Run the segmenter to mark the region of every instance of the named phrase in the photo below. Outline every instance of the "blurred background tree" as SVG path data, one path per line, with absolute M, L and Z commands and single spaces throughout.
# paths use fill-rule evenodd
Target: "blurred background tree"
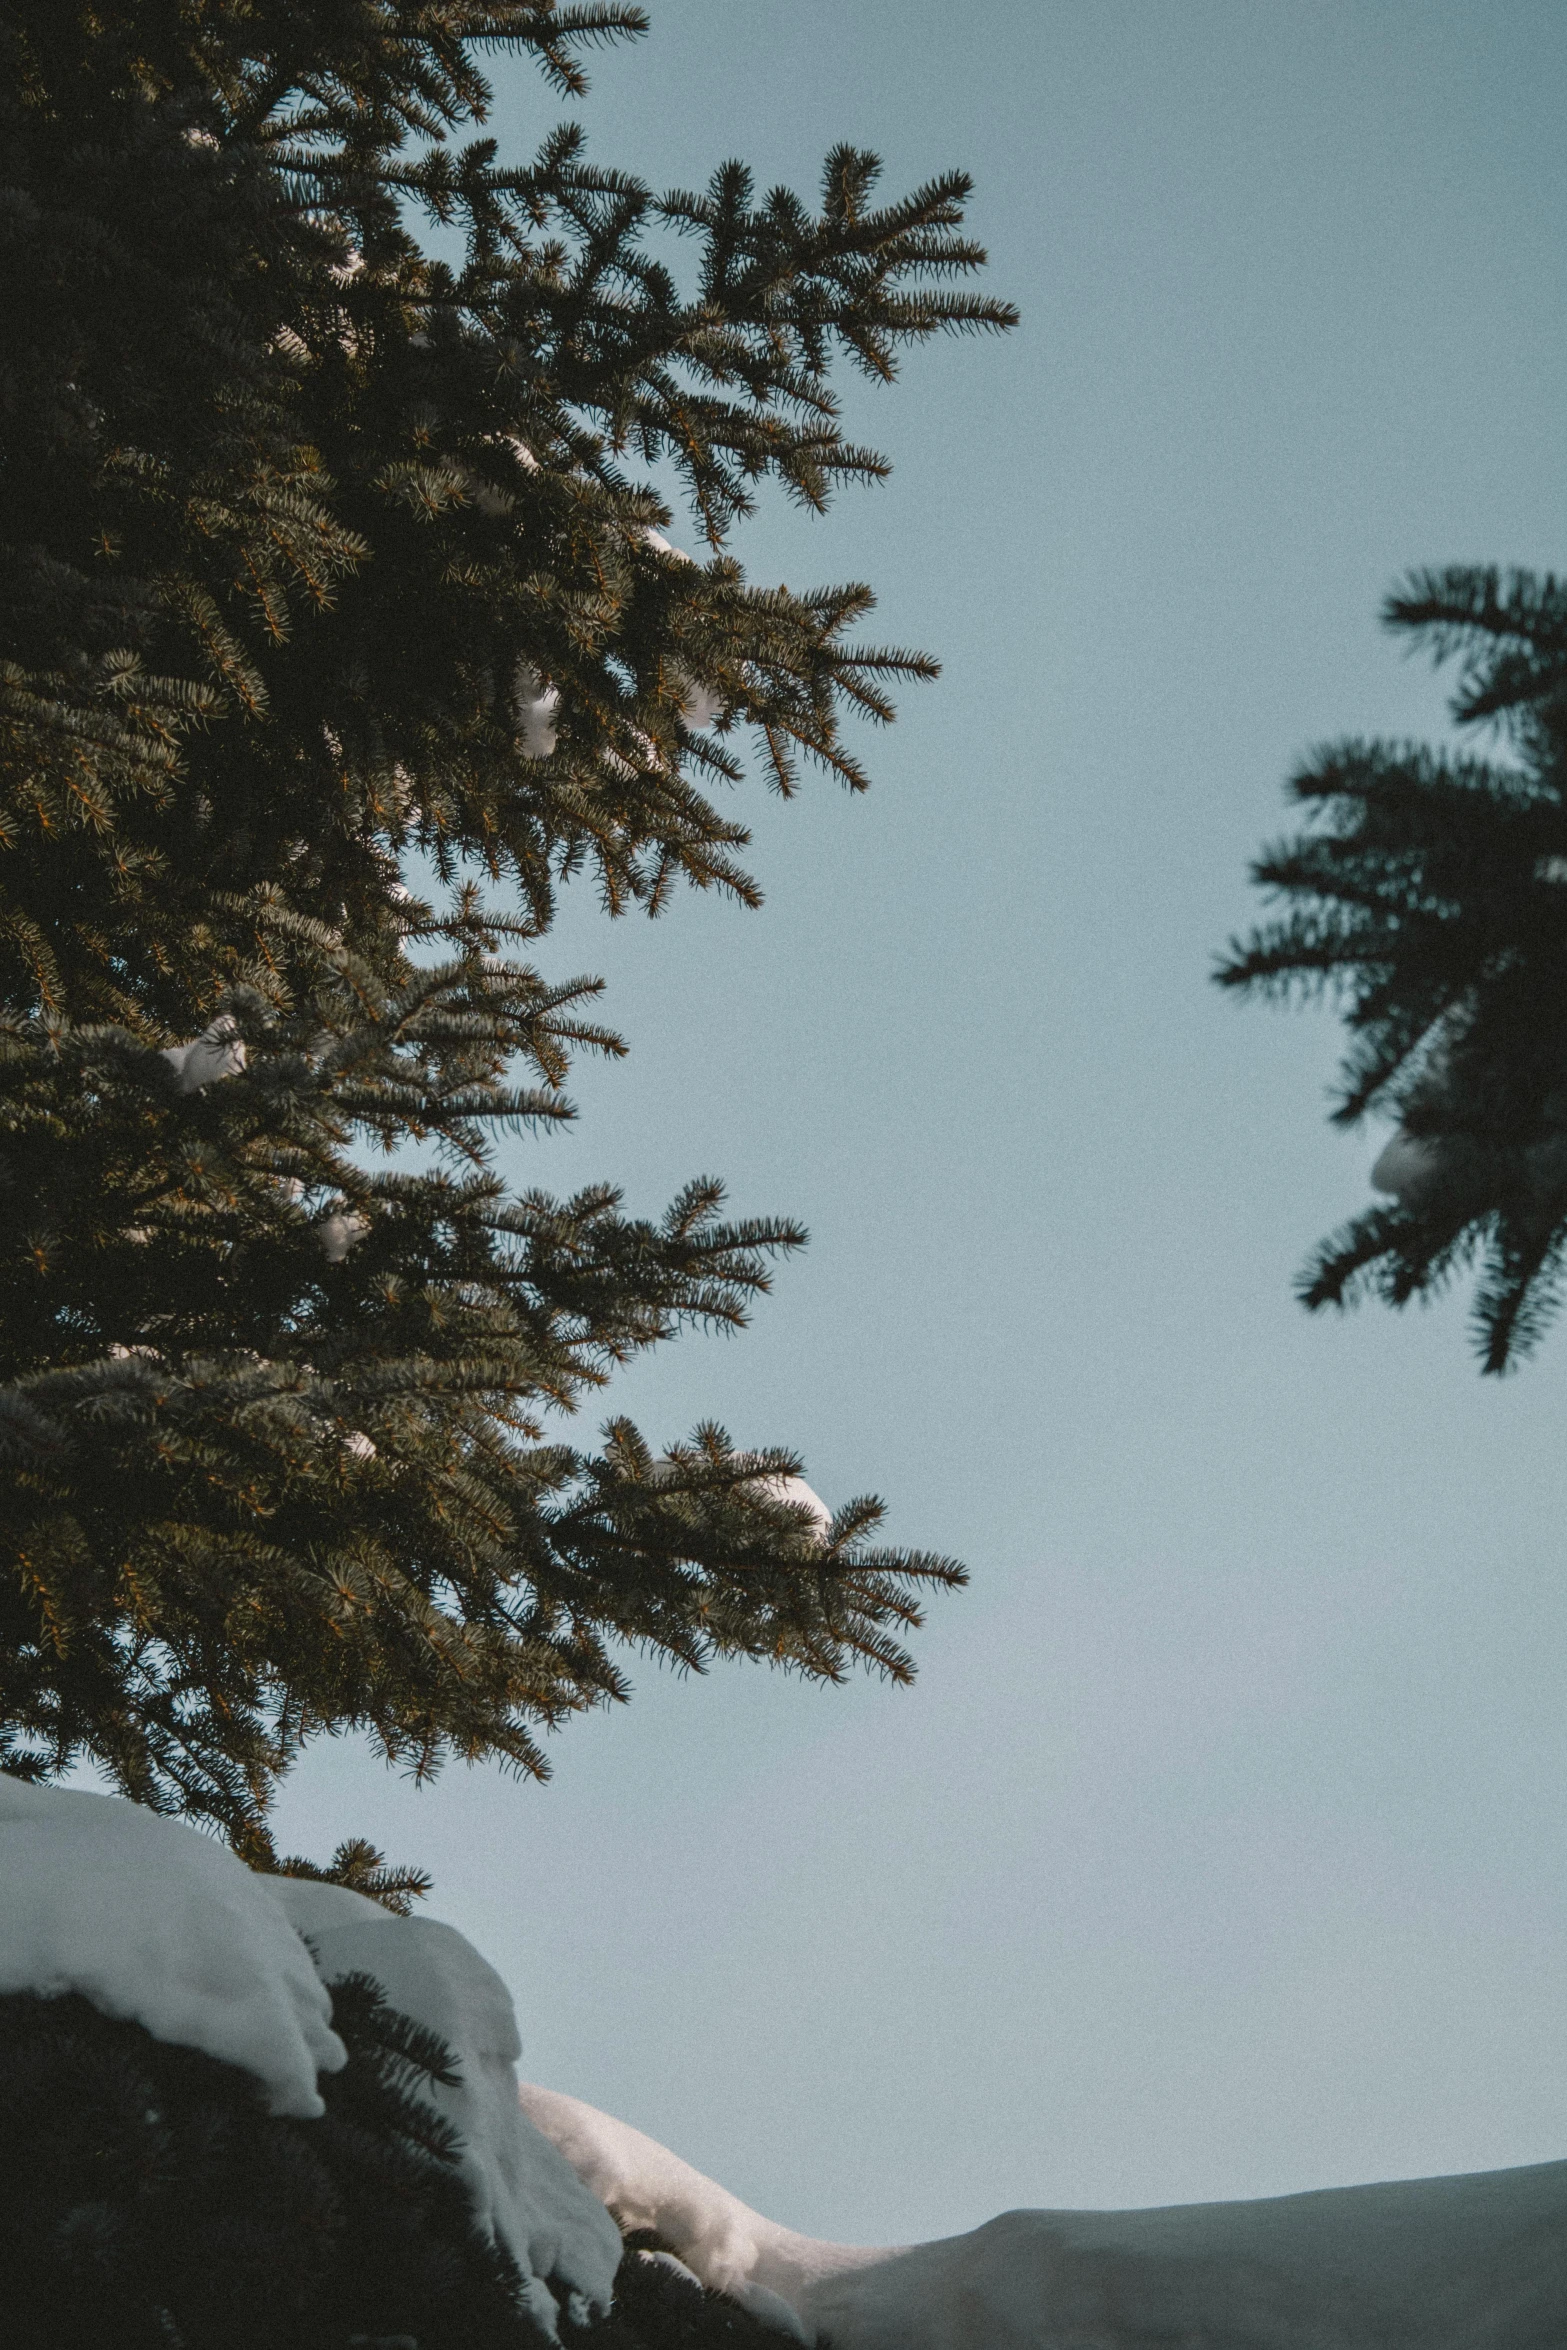
M 1451 711 L 1460 728 L 1491 731 L 1507 763 L 1405 744 L 1345 742 L 1317 752 L 1290 785 L 1313 819 L 1307 831 L 1263 854 L 1253 878 L 1286 904 L 1283 916 L 1233 945 L 1217 976 L 1221 985 L 1270 995 L 1325 994 L 1343 1005 L 1350 1038 L 1335 1119 L 1349 1125 L 1381 1110 L 1399 1121 L 1371 1176 L 1387 1198 L 1325 1242 L 1302 1277 L 1301 1294 L 1311 1308 L 1373 1294 L 1397 1305 L 1438 1288 L 1471 1263 L 1480 1267 L 1474 1317 L 1484 1369 L 1502 1373 L 1535 1344 L 1558 1306 L 1567 1233 L 1567 594 L 1554 578 L 1471 566 L 1415 575 L 1386 604 L 1387 625 L 1460 669 Z

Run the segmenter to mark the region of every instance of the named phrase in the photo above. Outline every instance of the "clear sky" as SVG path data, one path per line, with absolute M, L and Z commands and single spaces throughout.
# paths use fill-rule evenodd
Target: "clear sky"
M 283 1837 L 317 1851 L 356 1831 L 434 1869 L 434 1909 L 472 1935 L 516 1990 L 529 2073 L 642 2125 L 773 2217 L 816 2234 L 877 2242 L 950 2233 L 1015 2204 L 1117 2204 L 1242 2195 L 1567 2155 L 1567 1329 L 1513 1381 L 1477 1378 L 1459 1297 L 1429 1312 L 1311 1320 L 1290 1295 L 1306 1247 L 1363 1202 L 1375 1140 L 1326 1130 L 1332 1018 L 1236 1008 L 1207 983 L 1213 951 L 1253 914 L 1245 861 L 1283 823 L 1282 780 L 1306 747 L 1336 733 L 1442 731 L 1442 688 L 1379 633 L 1378 600 L 1411 563 L 1567 561 L 1566 16 L 1551 0 L 1069 0 L 654 0 L 651 40 L 599 60 L 584 113 L 597 157 L 688 185 L 732 153 L 809 191 L 833 141 L 876 147 L 893 189 L 954 163 L 977 174 L 975 221 L 1022 332 L 916 356 L 896 390 L 853 396 L 853 427 L 895 458 L 895 479 L 815 522 L 769 507 L 741 544 L 758 577 L 874 580 L 877 633 L 938 652 L 942 682 L 908 694 L 865 801 L 820 781 L 788 808 L 746 789 L 767 905 L 753 916 L 705 898 L 611 928 L 586 896 L 568 906 L 544 967 L 603 970 L 632 1062 L 579 1074 L 575 1131 L 515 1150 L 517 1179 L 565 1188 L 609 1174 L 652 1210 L 691 1172 L 721 1171 L 739 1208 L 800 1214 L 814 1237 L 742 1338 L 682 1340 L 611 1393 L 661 1443 L 713 1413 L 742 1441 L 794 1443 L 822 1495 L 885 1494 L 895 1537 L 963 1554 L 974 1586 L 933 1606 L 915 1689 L 813 1690 L 740 1666 L 684 1682 L 638 1662 L 634 1703 L 562 1734 L 547 1789 L 457 1770 L 417 1794 L 342 1744 L 312 1756 L 283 1801 Z M 510 66 L 497 128 L 516 150 L 565 110 Z

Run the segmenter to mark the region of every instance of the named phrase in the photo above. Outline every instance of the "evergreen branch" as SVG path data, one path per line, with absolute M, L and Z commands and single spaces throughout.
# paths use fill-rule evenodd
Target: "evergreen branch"
M 338 1885 L 376 1901 L 399 1917 L 411 1914 L 413 1902 L 426 1896 L 433 1882 L 424 1871 L 408 1866 L 388 1866 L 382 1853 L 365 1838 L 349 1838 L 339 1844 L 329 1865 L 322 1866 L 297 1855 L 278 1860 L 250 1858 L 250 1865 L 281 1876 Z M 444 2056 L 424 2068 L 428 2077 L 450 2081 L 454 2077 Z
M 561 1125 L 572 1053 L 625 1049 L 592 1014 L 597 981 L 550 982 L 528 962 L 563 881 L 591 872 L 607 910 L 660 909 L 680 881 L 758 903 L 744 826 L 722 802 L 748 741 L 780 792 L 811 765 L 865 787 L 846 718 L 888 722 L 897 682 L 936 674 L 925 655 L 859 641 L 869 589 L 758 589 L 722 547 L 769 482 L 812 509 L 887 466 L 841 431 L 835 368 L 889 378 L 911 341 L 1011 324 L 1010 308 L 975 294 L 961 174 L 880 203 L 875 158 L 835 149 L 815 204 L 725 165 L 700 196 L 659 196 L 562 125 L 516 163 L 486 134 L 485 48 L 511 48 L 575 93 L 587 50 L 645 29 L 639 8 L 536 0 L 197 0 L 174 8 L 16 0 L 0 24 L 0 301 L 16 327 L 0 354 L 5 515 L 0 537 L 0 1742 L 8 1766 L 47 1777 L 89 1755 L 133 1799 L 202 1817 L 273 1866 L 265 1814 L 278 1780 L 311 1737 L 354 1728 L 419 1777 L 455 1754 L 543 1777 L 542 1730 L 628 1694 L 627 1647 L 693 1666 L 745 1654 L 834 1680 L 858 1663 L 901 1679 L 922 1592 L 961 1579 L 953 1563 L 873 1548 L 880 1504 L 853 1503 L 826 1529 L 770 1488 L 793 1456 L 740 1450 L 714 1427 L 659 1459 L 621 1422 L 595 1455 L 553 1434 L 630 1356 L 692 1324 L 737 1328 L 804 1234 L 790 1219 L 728 1215 L 716 1181 L 688 1184 L 663 1216 L 632 1215 L 612 1185 L 512 1194 L 496 1172 L 497 1138 Z M 668 462 L 707 534 L 709 561 L 681 557 L 645 470 Z M 386 1899 L 417 1889 L 352 1841 L 327 1873 Z
M 1395 1305 L 1430 1293 L 1478 1255 L 1482 1267 L 1475 1308 L 1483 1369 L 1499 1373 L 1539 1340 L 1555 1307 L 1567 1231 L 1567 940 L 1562 882 L 1567 873 L 1567 599 L 1555 580 L 1485 569 L 1415 574 L 1387 605 L 1388 622 L 1460 669 L 1453 713 L 1461 725 L 1508 717 L 1520 762 L 1514 769 L 1407 745 L 1349 743 L 1320 751 L 1290 787 L 1310 812 L 1311 829 L 1263 855 L 1253 877 L 1287 907 L 1280 919 L 1233 943 L 1215 975 L 1223 985 L 1273 996 L 1332 992 L 1350 1033 L 1335 1119 L 1352 1124 L 1372 1108 L 1391 1107 L 1415 1156 L 1397 1208 L 1374 1209 L 1325 1244 L 1303 1278 L 1303 1301 L 1314 1307 L 1372 1293 Z

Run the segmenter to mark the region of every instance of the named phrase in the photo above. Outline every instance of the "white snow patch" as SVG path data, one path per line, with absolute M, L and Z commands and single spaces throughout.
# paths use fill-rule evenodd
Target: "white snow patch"
M 1556 2350 L 1567 2338 L 1567 2161 L 1508 2171 L 1365 2186 L 1258 2201 L 1118 2212 L 1014 2210 L 964 2235 L 917 2246 L 871 2248 L 819 2242 L 769 2222 L 641 2133 L 563 2094 L 524 2085 L 525 2107 L 625 2226 L 654 2228 L 690 2269 L 804 2342 L 824 2333 L 838 2350 L 1141 2350 L 1156 2342 L 1203 2344 L 1221 2350 L 1387 2350 L 1392 2343 L 1470 2350 Z
M 717 723 L 728 707 L 727 699 L 712 687 L 693 682 L 680 707 L 680 715 L 687 728 L 693 732 L 705 732 Z
M 316 2088 L 317 2072 L 340 2070 L 347 2056 L 330 2023 L 330 2002 L 298 1937 L 268 1893 L 267 1883 L 202 1832 L 115 1797 L 27 1784 L 0 1773 L 0 1992 L 81 1993 L 107 2015 L 136 2021 L 161 2041 L 192 2047 L 250 2072 L 263 2084 L 273 2113 L 314 2118 L 325 2110 Z
M 119 1798 L 26 1783 L 0 1773 L 0 1992 L 81 1993 L 104 2013 L 137 2022 L 161 2041 L 196 2048 L 259 2079 L 273 2113 L 314 2120 L 324 2112 L 316 2075 L 341 2069 L 347 2054 L 332 2027 L 328 1983 L 360 1970 L 376 1979 L 389 2003 L 438 2035 L 452 2051 L 460 2083 L 428 2092 L 462 2139 L 461 2172 L 480 2224 L 506 2244 L 523 2274 L 529 2305 L 549 2334 L 556 2330 L 552 2282 L 579 2312 L 608 2310 L 622 2243 L 612 2217 L 519 2106 L 515 2066 L 520 2046 L 511 1998 L 499 1977 L 455 1929 L 434 1920 L 398 1918 L 379 1904 L 338 1886 L 255 1874 L 208 1835 Z
M 680 706 L 680 715 L 687 728 L 694 732 L 705 732 L 716 723 L 729 707 L 727 699 L 714 688 L 696 679 L 687 679 L 688 690 Z M 653 526 L 642 526 L 640 534 L 645 544 L 676 562 L 690 565 L 695 560 L 688 551 L 673 544 Z
M 349 1209 L 337 1209 L 318 1221 L 313 1228 L 315 1239 L 328 1263 L 337 1264 L 344 1262 L 351 1250 L 371 1229 L 370 1220 L 362 1213 Z
M 774 1499 L 808 1509 L 819 1538 L 825 1540 L 832 1524 L 832 1513 L 803 1477 L 793 1475 L 766 1477 L 755 1481 L 760 1489 Z
M 804 1508 L 808 1511 L 818 1538 L 825 1541 L 831 1527 L 833 1513 L 802 1477 L 797 1475 L 762 1475 L 745 1481 L 773 1500 Z M 659 1455 L 652 1464 L 655 1479 L 660 1482 L 680 1473 L 679 1465 L 667 1455 Z
M 545 684 L 536 668 L 525 660 L 519 660 L 515 668 L 513 685 L 520 743 L 524 756 L 530 759 L 544 759 L 554 755 L 557 739 L 557 719 L 560 703 L 558 689 Z
M 376 1902 L 342 1888 L 285 1877 L 260 1880 L 299 1932 L 308 1937 L 324 1983 L 361 1971 L 377 1981 L 390 2005 L 437 2034 L 451 2050 L 460 2079 L 457 2087 L 428 2086 L 422 2090 L 462 2137 L 461 2169 L 479 2222 L 507 2246 L 529 2283 L 530 2306 L 553 2334 L 556 2306 L 546 2281 L 593 2310 L 607 2311 L 621 2251 L 620 2233 L 600 2200 L 585 2187 L 549 2138 L 532 2125 L 519 2104 L 516 2069 L 520 2043 L 512 1999 L 500 1977 L 456 1929 L 429 1918 L 399 1918 Z
M 197 1090 L 214 1081 L 240 1073 L 247 1066 L 247 1049 L 232 1020 L 223 1016 L 187 1043 L 162 1049 L 162 1055 L 175 1071 L 181 1093 Z

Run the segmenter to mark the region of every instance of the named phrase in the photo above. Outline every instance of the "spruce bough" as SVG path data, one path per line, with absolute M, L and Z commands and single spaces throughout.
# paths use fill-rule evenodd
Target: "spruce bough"
M 1008 308 L 953 285 L 984 259 L 959 233 L 968 182 L 954 174 L 878 206 L 875 158 L 846 148 L 828 158 L 819 210 L 726 164 L 705 192 L 660 194 L 593 161 L 571 125 L 515 166 L 484 136 L 486 44 L 530 53 L 557 92 L 579 93 L 583 47 L 645 29 L 638 8 L 397 0 L 7 0 L 0 13 L 3 492 L 0 653 L 0 1764 L 42 1778 L 89 1756 L 135 1799 L 207 1819 L 257 1865 L 276 1865 L 265 1815 L 280 1775 L 310 1736 L 353 1727 L 420 1774 L 452 1754 L 543 1772 L 539 1731 L 625 1691 L 621 1654 L 760 1657 L 826 1679 L 860 1662 L 902 1679 L 921 1587 L 961 1581 L 954 1561 L 877 1547 L 874 1500 L 843 1508 L 825 1537 L 776 1482 L 799 1465 L 788 1451 L 739 1449 L 714 1425 L 659 1454 L 624 1420 L 593 1451 L 565 1443 L 562 1420 L 632 1355 L 690 1323 L 737 1324 L 801 1230 L 785 1219 L 726 1218 L 719 1184 L 695 1180 L 661 1218 L 631 1216 L 614 1188 L 514 1194 L 496 1172 L 496 1139 L 561 1121 L 571 1054 L 623 1048 L 592 1016 L 593 980 L 551 979 L 532 962 L 563 880 L 590 875 L 608 910 L 659 909 L 681 881 L 755 901 L 742 825 L 714 804 L 749 742 L 780 792 L 812 765 L 862 789 L 843 713 L 890 718 L 889 687 L 933 664 L 852 633 L 873 599 L 862 585 L 802 594 L 750 584 L 727 546 L 765 484 L 812 506 L 884 465 L 840 433 L 832 366 L 887 379 L 910 340 L 1010 323 Z M 670 548 L 655 465 L 696 511 L 703 557 Z

